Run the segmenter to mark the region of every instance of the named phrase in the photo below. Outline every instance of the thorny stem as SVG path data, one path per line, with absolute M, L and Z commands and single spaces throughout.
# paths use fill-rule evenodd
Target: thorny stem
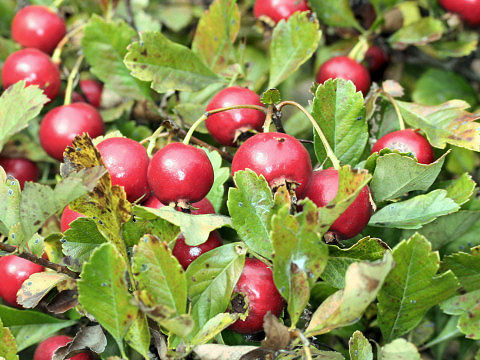
M 399 122 L 400 130 L 405 130 L 405 123 L 403 117 L 396 101 L 393 96 L 388 93 L 385 91 L 381 91 L 381 92 L 392 104 L 396 113 L 397 117 Z
M 335 155 L 326 138 L 318 124 L 308 111 L 304 107 L 297 103 L 293 101 L 283 101 L 277 105 L 277 109 L 280 111 L 284 106 L 289 105 L 296 107 L 303 112 L 312 124 L 320 138 L 324 147 L 328 157 L 331 161 L 334 169 L 338 170 L 341 168 L 340 163 L 338 159 Z
M 61 61 L 61 55 L 64 47 L 68 42 L 74 36 L 80 32 L 85 28 L 86 24 L 82 24 L 75 28 L 65 35 L 62 39 L 58 44 L 51 58 L 54 63 L 58 65 Z
M 77 75 L 84 57 L 83 55 L 80 55 L 71 71 L 69 76 L 65 93 L 65 96 L 64 105 L 68 105 L 71 103 L 71 99 L 73 90 L 73 87 L 74 81 Z

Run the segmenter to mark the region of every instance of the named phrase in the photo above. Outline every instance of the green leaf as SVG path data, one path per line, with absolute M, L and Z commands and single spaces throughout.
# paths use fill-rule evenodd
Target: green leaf
M 435 190 L 427 194 L 414 197 L 405 201 L 388 205 L 375 213 L 370 220 L 369 225 L 380 227 L 392 227 L 402 229 L 419 229 L 422 225 L 430 223 L 440 216 L 450 214 L 459 210 L 460 206 L 453 200 L 447 197 L 447 190 Z
M 287 300 L 289 313 L 292 325 L 295 326 L 309 301 L 311 289 L 325 268 L 328 257 L 328 246 L 323 242 L 322 235 L 316 232 L 319 220 L 318 208 L 312 202 L 307 200 L 304 205 L 302 212 L 295 216 L 289 214 L 290 204 L 286 204 L 272 219 L 272 230 L 271 235 L 275 255 L 273 261 L 273 275 L 275 283 L 281 294 Z
M 476 50 L 478 46 L 478 34 L 475 32 L 470 32 L 463 30 L 457 34 L 457 38 L 452 40 L 449 36 L 432 43 L 420 47 L 421 50 L 431 56 L 438 59 L 445 59 L 451 57 L 461 57 L 468 56 Z
M 456 179 L 448 182 L 440 182 L 438 186 L 443 185 L 443 186 L 447 192 L 447 196 L 455 201 L 457 204 L 462 205 L 469 201 L 476 187 L 476 183 L 468 173 L 465 173 Z
M 351 81 L 347 81 L 343 79 L 337 79 L 333 80 L 328 80 L 317 88 L 313 102 L 313 106 L 312 115 L 324 133 L 327 140 L 335 154 L 342 163 L 348 164 L 354 166 L 363 154 L 369 136 L 365 113 L 365 107 L 362 93 L 357 91 L 355 86 Z M 315 151 L 319 164 L 327 160 L 324 168 L 331 166 L 331 162 L 327 157 L 324 147 L 316 131 L 314 131 Z
M 286 21 L 281 21 L 275 26 L 270 47 L 270 78 L 268 88 L 274 88 L 287 78 L 312 56 L 317 48 L 321 35 L 317 19 L 310 20 L 306 12 L 296 12 Z
M 328 245 L 329 251 L 328 262 L 321 276 L 321 278 L 329 284 L 338 289 L 341 289 L 345 287 L 345 274 L 350 265 L 361 260 L 373 261 L 382 259 L 385 252 L 389 249 L 387 244 L 386 244 L 379 239 L 367 237 L 360 240 L 350 247 L 351 248 L 342 249 L 334 245 Z
M 203 254 L 191 263 L 187 269 L 186 273 L 188 290 L 188 294 L 192 301 L 192 306 L 191 313 L 195 321 L 195 328 L 199 331 L 212 318 L 221 313 L 225 312 L 229 304 L 233 290 L 241 274 L 244 263 L 246 250 L 241 243 L 231 243 L 214 249 Z
M 205 113 L 206 105 L 202 103 L 180 103 L 175 106 L 174 110 L 177 114 L 180 122 L 185 129 L 189 128 Z M 209 133 L 204 121 L 195 129 L 196 132 L 205 134 Z M 207 148 L 201 148 L 205 150 Z
M 390 341 L 414 329 L 421 321 L 428 310 L 437 304 L 453 295 L 458 287 L 458 282 L 454 274 L 450 271 L 436 275 L 439 268 L 439 253 L 431 251 L 431 245 L 422 235 L 416 234 L 409 239 L 398 244 L 393 251 L 393 255 L 396 265 L 386 279 L 384 285 L 378 295 L 378 308 L 379 312 L 378 319 L 379 325 L 385 340 Z
M 0 97 L 0 151 L 11 136 L 17 133 L 27 127 L 30 121 L 34 119 L 38 115 L 42 109 L 44 104 L 48 102 L 48 98 L 44 95 L 42 90 L 37 86 L 26 86 L 24 81 L 19 81 L 6 89 Z
M 443 271 L 451 270 L 458 279 L 463 289 L 467 291 L 472 291 L 480 289 L 480 247 L 471 248 L 471 253 L 460 252 L 444 257 L 441 267 L 442 272 Z
M 282 101 L 281 100 L 281 95 L 279 90 L 275 89 L 269 89 L 262 93 L 261 98 L 261 102 L 266 105 L 270 105 L 277 104 Z
M 0 233 L 7 235 L 12 226 L 20 222 L 20 211 L 21 191 L 20 186 L 18 181 L 12 177 L 7 178 L 6 173 L 0 165 Z
M 125 339 L 128 345 L 130 346 L 147 359 L 148 359 L 149 350 L 151 341 L 151 336 L 147 319 L 145 315 L 140 312 L 130 327 L 128 331 Z
M 220 313 L 215 316 L 206 322 L 200 331 L 194 337 L 191 342 L 192 345 L 196 346 L 204 344 L 210 341 L 222 331 L 229 326 L 235 322 L 239 319 L 239 314 L 231 313 Z
M 151 82 L 151 87 L 157 92 L 162 93 L 174 90 L 185 91 L 198 91 L 213 83 L 221 82 L 222 80 L 205 65 L 198 57 L 198 56 L 185 46 L 172 42 L 159 32 L 146 32 L 141 34 L 141 41 L 132 43 L 125 57 L 124 62 L 132 75 L 141 80 Z
M 18 351 L 22 351 L 28 347 L 44 340 L 64 328 L 74 325 L 77 322 L 73 320 L 64 320 L 52 317 L 48 315 L 35 311 L 11 308 L 0 304 L 0 318 L 4 326 L 9 328 L 17 343 Z
M 123 338 L 125 337 L 130 326 L 137 316 L 137 309 L 131 302 L 133 298 L 129 292 L 125 276 L 127 270 L 127 266 L 124 259 L 112 243 L 105 243 L 95 250 L 92 255 L 89 262 L 84 264 L 81 275 L 81 279 L 78 282 L 79 303 L 114 337 L 121 350 L 123 349 Z
M 453 315 L 460 315 L 457 326 L 462 333 L 466 335 L 466 338 L 476 340 L 480 340 L 480 305 L 478 301 L 480 297 L 480 290 L 476 290 L 468 293 L 450 298 L 441 304 L 441 308 L 446 314 Z
M 403 0 L 370 0 L 370 3 L 374 6 L 377 13 L 382 13 L 386 10 L 390 8 L 395 6 L 398 2 L 399 3 L 403 2 Z
M 224 185 L 226 181 L 230 178 L 230 167 L 222 167 L 222 158 L 220 154 L 216 151 L 201 147 L 205 152 L 209 158 L 214 170 L 214 182 L 209 192 L 206 197 L 212 204 L 217 214 L 220 210 L 224 201 L 225 186 Z
M 68 279 L 68 276 L 64 274 L 53 272 L 46 272 L 42 271 L 42 272 L 31 274 L 23 283 L 17 294 L 17 302 L 25 308 L 32 308 L 36 306 L 46 294 L 60 283 Z
M 400 338 L 395 340 L 379 349 L 378 356 L 378 360 L 421 360 L 420 354 L 415 346 L 411 343 L 404 339 Z
M 314 336 L 324 334 L 336 328 L 352 324 L 358 320 L 365 310 L 375 299 L 387 275 L 394 266 L 392 254 L 388 250 L 381 261 L 371 262 L 366 261 L 354 263 L 350 265 L 346 273 L 345 280 L 345 288 L 336 292 L 325 300 L 317 309 L 312 316 L 310 323 L 306 331 L 306 336 Z
M 466 79 L 456 73 L 434 68 L 431 68 L 424 72 L 416 84 L 415 90 L 412 94 L 413 101 L 423 105 L 438 105 L 450 100 L 458 99 L 463 100 L 470 104 L 473 108 L 478 102 L 476 93 Z M 448 87 L 444 85 L 448 83 Z
M 239 171 L 235 173 L 234 180 L 237 187 L 229 189 L 227 204 L 230 216 L 232 217 L 232 223 L 240 238 L 244 241 L 251 251 L 255 252 L 266 258 L 271 258 L 273 250 L 269 232 L 270 230 L 270 220 L 272 215 L 274 203 L 273 195 L 267 182 L 263 176 L 259 176 L 249 169 L 245 171 Z
M 150 91 L 148 85 L 139 81 L 131 76 L 123 61 L 128 46 L 137 35 L 134 29 L 123 21 L 119 20 L 108 22 L 95 14 L 90 20 L 85 28 L 82 43 L 83 52 L 87 61 L 90 65 L 90 71 L 103 82 L 106 86 L 122 96 L 139 100 L 150 98 Z
M 13 40 L 5 38 L 1 36 L 0 37 L 0 61 L 4 62 L 9 55 L 16 51 L 20 50 L 21 46 Z M 0 8 L 1 10 L 1 6 L 0 4 Z
M 376 161 L 376 165 L 370 187 L 373 197 L 376 202 L 381 202 L 395 199 L 400 197 L 409 192 L 417 190 L 424 191 L 428 190 L 437 177 L 441 170 L 447 153 L 432 163 L 427 165 L 418 163 L 415 159 L 395 153 L 391 153 L 379 157 Z
M 233 45 L 240 29 L 240 12 L 235 0 L 215 0 L 201 18 L 198 24 L 192 44 L 192 49 L 206 65 L 208 65 L 213 71 L 217 73 L 225 69 L 229 64 L 232 57 L 234 58 L 235 49 Z
M 364 31 L 356 19 L 353 13 L 348 0 L 310 0 L 309 2 L 312 9 L 324 24 L 335 27 L 352 27 L 362 32 Z
M 349 341 L 349 352 L 351 360 L 373 360 L 373 356 L 372 347 L 368 340 L 364 336 L 360 331 L 355 331 Z
M 410 45 L 424 45 L 439 39 L 446 30 L 441 20 L 430 17 L 425 17 L 403 27 L 394 33 L 388 40 L 394 49 L 398 49 L 403 50 Z
M 17 354 L 17 345 L 15 339 L 12 334 L 9 328 L 3 326 L 2 320 L 0 318 L 0 357 L 2 357 L 6 360 L 18 360 L 19 358 Z

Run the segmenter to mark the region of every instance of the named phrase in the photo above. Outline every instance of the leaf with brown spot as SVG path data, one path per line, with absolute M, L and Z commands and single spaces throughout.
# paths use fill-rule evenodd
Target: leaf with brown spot
M 205 324 L 197 333 L 193 339 L 191 340 L 191 344 L 195 346 L 204 344 L 215 338 L 218 334 L 229 326 L 236 322 L 239 318 L 241 314 L 235 313 L 221 313 L 216 315 L 208 321 Z
M 368 340 L 364 336 L 361 332 L 357 330 L 353 334 L 349 341 L 349 352 L 351 360 L 373 360 L 373 356 L 372 347 Z
M 41 272 L 32 274 L 29 278 L 25 280 L 17 294 L 17 302 L 25 308 L 32 308 L 36 306 L 45 295 L 68 277 L 67 275 L 54 272 Z
M 52 360 L 61 360 L 68 359 L 80 353 L 90 350 L 95 353 L 99 354 L 103 352 L 107 345 L 107 339 L 103 332 L 101 326 L 98 325 L 94 326 L 83 327 L 75 336 L 73 340 L 64 346 L 58 348 L 53 354 Z
M 0 358 L 7 360 L 18 360 L 19 358 L 17 354 L 17 344 L 14 337 L 11 332 L 9 328 L 3 326 L 2 320 L 0 318 Z
M 480 290 L 475 290 L 462 295 L 455 296 L 443 302 L 440 306 L 444 313 L 451 315 L 459 316 L 457 328 L 470 339 L 476 340 L 480 340 Z
M 268 349 L 276 351 L 286 349 L 290 343 L 290 334 L 287 327 L 279 321 L 277 317 L 270 312 L 268 312 L 264 317 L 264 326 L 263 326 L 266 336 L 265 340 L 262 341 L 262 347 Z
M 193 349 L 194 353 L 202 360 L 239 360 L 243 355 L 248 353 L 259 348 L 255 346 L 232 346 L 217 344 L 205 344 L 197 346 Z

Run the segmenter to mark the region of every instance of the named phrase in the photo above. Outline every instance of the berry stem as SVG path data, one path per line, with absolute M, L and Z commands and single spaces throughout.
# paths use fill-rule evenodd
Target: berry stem
M 398 119 L 400 130 L 405 130 L 405 123 L 399 107 L 396 101 L 393 97 L 392 95 L 385 91 L 382 91 L 382 93 L 392 104 L 396 113 Z
M 335 170 L 340 170 L 341 166 L 339 161 L 337 157 L 336 157 L 325 136 L 318 124 L 308 111 L 304 107 L 297 103 L 293 101 L 283 101 L 277 105 L 277 109 L 280 111 L 284 106 L 288 105 L 297 107 L 301 111 L 303 112 L 312 124 L 314 128 L 321 140 L 327 154 L 327 156 L 331 161 L 333 166 Z
M 82 24 L 72 30 L 64 36 L 55 49 L 53 54 L 51 58 L 54 63 L 58 65 L 61 63 L 61 55 L 64 47 L 68 42 L 73 37 L 80 32 L 85 28 L 86 24 Z
M 365 55 L 368 50 L 368 44 L 367 40 L 364 36 L 360 36 L 358 41 L 356 44 L 348 54 L 348 57 L 358 62 L 359 63 L 363 61 L 365 57 Z
M 274 105 L 269 105 L 268 108 L 267 113 L 263 127 L 263 131 L 264 133 L 269 132 L 272 121 L 272 118 L 274 109 Z
M 70 73 L 68 79 L 65 95 L 64 105 L 69 105 L 71 102 L 74 81 L 77 75 L 84 57 L 83 55 L 80 55 Z

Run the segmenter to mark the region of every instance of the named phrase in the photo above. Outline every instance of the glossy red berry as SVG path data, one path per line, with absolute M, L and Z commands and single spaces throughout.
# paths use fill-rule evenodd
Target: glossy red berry
M 343 56 L 339 56 L 331 59 L 324 63 L 320 68 L 317 75 L 317 82 L 322 84 L 329 79 L 341 78 L 346 80 L 350 80 L 355 84 L 357 91 L 361 91 L 365 95 L 368 91 L 371 84 L 371 80 L 369 72 L 364 66 L 349 57 Z
M 64 210 L 61 217 L 61 229 L 62 233 L 69 229 L 70 229 L 70 224 L 77 219 L 81 217 L 85 217 L 86 216 L 82 214 L 70 209 L 71 208 L 67 205 Z
M 173 202 L 184 202 L 191 203 L 199 201 L 207 195 L 213 185 L 214 177 L 214 173 L 212 165 L 208 157 L 204 151 L 193 146 L 180 143 L 172 143 L 160 149 L 152 158 L 148 170 L 148 181 L 152 190 L 155 195 L 163 204 L 167 205 Z
M 383 136 L 378 140 L 372 148 L 371 153 L 378 152 L 384 148 L 388 148 L 393 150 L 397 150 L 403 153 L 412 153 L 417 159 L 420 164 L 431 164 L 434 160 L 434 156 L 433 149 L 429 142 L 421 135 L 417 131 L 410 129 L 406 129 L 393 132 Z
M 84 80 L 80 80 L 79 85 L 81 90 L 83 94 L 86 98 L 89 103 L 96 108 L 100 107 L 103 88 L 103 85 L 97 81 L 90 79 L 86 79 Z
M 196 246 L 188 246 L 182 233 L 177 239 L 174 247 L 172 253 L 178 260 L 184 270 L 197 258 L 204 253 L 209 251 L 222 245 L 222 240 L 220 236 L 217 231 L 210 232 L 210 234 L 206 242 Z
M 64 20 L 60 17 L 51 9 L 45 6 L 32 5 L 25 7 L 16 13 L 11 26 L 12 36 L 14 40 L 24 47 L 36 48 L 46 53 L 52 53 L 60 41 L 66 33 L 66 28 Z
M 297 196 L 301 196 L 305 190 L 312 173 L 312 167 L 310 157 L 307 151 L 299 141 L 290 135 L 274 132 L 256 134 L 240 146 L 235 155 L 232 164 L 232 173 L 233 175 L 240 170 L 250 169 L 259 175 L 263 175 L 271 187 L 274 188 L 285 183 L 295 184 L 295 191 Z
M 353 202 L 337 219 L 330 227 L 330 231 L 334 232 L 339 238 L 344 239 L 352 238 L 360 233 L 368 223 L 373 212 L 373 209 L 370 200 L 370 190 L 366 185 Z M 304 197 L 307 197 L 314 202 L 317 206 L 322 207 L 326 206 L 330 201 L 334 199 L 338 192 L 339 180 L 338 171 L 332 168 L 315 171 L 313 174 Z
M 60 90 L 61 86 L 60 74 L 57 66 L 51 60 L 49 56 L 39 50 L 31 48 L 27 48 L 15 52 L 8 56 L 2 68 L 2 82 L 4 89 L 21 80 L 25 80 L 27 85 L 38 85 L 44 92 L 47 97 L 51 100 L 55 99 Z
M 259 110 L 247 109 L 235 109 L 214 114 L 208 117 L 205 123 L 208 130 L 215 140 L 219 143 L 226 146 L 233 146 L 239 133 L 251 130 L 255 130 L 260 131 L 265 120 L 265 114 Z M 246 88 L 238 87 L 229 87 L 218 92 L 207 106 L 206 111 L 212 110 L 235 105 L 252 105 L 263 106 L 258 95 L 254 92 Z
M 310 10 L 306 0 L 257 0 L 254 6 L 254 15 L 257 19 L 263 17 L 267 17 L 271 19 L 276 23 L 283 19 L 287 19 L 296 12 L 301 11 L 306 11 Z
M 99 143 L 97 147 L 102 157 L 104 163 L 111 177 L 113 185 L 123 186 L 127 195 L 127 198 L 131 203 L 150 193 L 147 178 L 147 174 L 149 163 L 149 158 L 145 148 L 139 143 L 131 139 L 120 137 L 116 137 L 107 139 Z
M 472 26 L 480 25 L 480 0 L 439 0 L 439 2 L 445 10 L 452 12 L 457 13 L 466 21 Z
M 20 307 L 16 300 L 17 294 L 23 283 L 27 279 L 34 273 L 42 272 L 45 269 L 41 266 L 29 261 L 14 255 L 9 255 L 7 256 L 0 257 L 0 297 L 12 306 Z
M 51 360 L 55 351 L 60 347 L 64 346 L 72 340 L 72 338 L 64 335 L 54 336 L 47 339 L 39 344 L 35 352 L 33 360 Z M 81 353 L 68 359 L 73 360 L 90 360 L 93 358 L 87 353 Z
M 93 138 L 104 134 L 104 124 L 100 114 L 93 106 L 85 103 L 74 103 L 57 107 L 51 110 L 46 114 L 41 123 L 39 132 L 40 142 L 44 150 L 52 157 L 60 161 L 63 161 L 63 154 L 66 147 L 71 145 L 75 136 L 87 133 Z
M 365 60 L 371 72 L 375 72 L 381 69 L 386 65 L 389 60 L 389 56 L 380 46 L 372 45 L 368 50 L 365 55 Z
M 274 315 L 278 317 L 281 313 L 285 304 L 284 300 L 278 291 L 274 283 L 273 274 L 270 268 L 260 260 L 256 259 L 247 258 L 241 275 L 233 291 L 231 307 L 233 311 L 242 312 L 242 305 L 248 306 L 248 315 L 245 320 L 239 319 L 228 328 L 240 334 L 253 334 L 263 329 L 263 318 L 269 311 Z M 241 297 L 246 297 L 243 301 Z
M 7 174 L 8 175 L 12 176 L 18 180 L 21 188 L 23 189 L 25 181 L 37 181 L 39 174 L 39 170 L 36 164 L 28 159 L 20 158 L 14 158 L 0 157 L 0 166 L 2 166 Z

